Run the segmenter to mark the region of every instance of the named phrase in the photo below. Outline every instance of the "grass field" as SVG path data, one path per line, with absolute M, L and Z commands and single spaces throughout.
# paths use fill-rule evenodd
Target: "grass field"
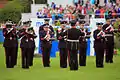
M 25 70 L 21 68 L 21 62 L 20 51 L 19 49 L 18 65 L 13 69 L 6 69 L 5 66 L 4 48 L 3 49 L 2 44 L 0 44 L 0 80 L 120 80 L 120 55 L 115 55 L 114 58 L 114 63 L 112 64 L 106 64 L 105 62 L 104 67 L 103 69 L 97 69 L 95 66 L 95 57 L 87 57 L 87 66 L 85 67 L 79 67 L 79 70 L 77 71 L 71 71 L 70 72 L 69 67 L 67 69 L 63 69 L 59 68 L 59 57 L 55 58 L 52 58 L 51 61 L 51 67 L 49 68 L 44 68 L 42 65 L 42 59 L 40 58 L 35 58 L 34 61 L 34 66 L 29 69 L 30 70 Z

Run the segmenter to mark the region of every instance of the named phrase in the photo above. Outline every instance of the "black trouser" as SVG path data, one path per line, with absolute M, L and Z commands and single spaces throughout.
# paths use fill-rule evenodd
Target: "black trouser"
M 70 55 L 70 70 L 78 70 L 78 55 L 77 57 L 78 50 L 73 50 L 69 49 Z
M 29 64 L 30 54 L 30 48 L 21 48 L 22 54 L 22 68 L 29 68 Z
M 66 48 L 61 48 L 59 49 L 60 51 L 60 67 L 62 68 L 66 68 L 67 66 L 67 53 L 68 53 Z
M 13 68 L 14 66 L 14 62 L 15 58 L 14 53 L 15 55 L 15 47 L 5 47 L 5 51 L 6 59 L 6 67 L 9 68 Z
M 95 49 L 96 55 L 96 67 L 103 67 L 104 57 L 104 45 L 101 43 L 96 43 Z
M 86 53 L 87 43 L 85 42 L 81 42 L 80 45 L 80 49 L 79 53 L 80 51 L 79 58 L 79 65 L 82 66 L 86 66 Z
M 42 53 L 43 65 L 45 67 L 50 67 L 50 55 L 51 47 L 42 47 Z
M 35 47 L 31 48 L 30 49 L 30 54 L 29 65 L 32 66 L 33 64 L 33 60 Z
M 17 61 L 18 51 L 18 47 L 16 47 L 15 50 L 15 55 L 14 53 L 15 59 L 14 57 L 15 61 L 14 59 L 14 65 L 17 65 Z
M 108 64 L 108 62 L 112 63 L 113 61 L 113 59 L 114 47 L 113 45 L 106 45 L 106 59 L 105 60 Z

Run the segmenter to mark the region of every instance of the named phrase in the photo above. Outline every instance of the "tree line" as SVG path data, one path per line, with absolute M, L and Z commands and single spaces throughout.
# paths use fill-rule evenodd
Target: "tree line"
M 0 9 L 0 23 L 2 23 L 8 20 L 12 20 L 13 22 L 18 23 L 21 18 L 21 13 L 30 13 L 31 12 L 31 8 L 32 0 L 8 0 L 8 2 L 5 6 L 4 8 Z M 35 3 L 38 4 L 46 4 L 47 2 L 47 0 L 35 0 Z

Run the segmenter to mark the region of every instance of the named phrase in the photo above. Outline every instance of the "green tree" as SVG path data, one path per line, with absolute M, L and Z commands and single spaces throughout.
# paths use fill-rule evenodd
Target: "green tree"
M 22 12 L 25 13 L 30 13 L 31 12 L 31 8 L 32 0 L 16 0 L 19 1 L 19 2 L 23 8 Z
M 13 0 L 13 1 L 8 2 L 3 9 L 0 10 L 0 22 L 5 22 L 3 21 L 11 20 L 15 22 L 16 23 L 21 19 L 21 15 L 22 9 L 23 9 L 21 5 L 17 0 Z

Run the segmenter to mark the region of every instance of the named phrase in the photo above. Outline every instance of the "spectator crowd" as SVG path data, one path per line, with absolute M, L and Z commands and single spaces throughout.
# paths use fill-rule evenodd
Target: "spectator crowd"
M 61 5 L 56 5 L 53 1 L 51 5 L 47 7 L 43 7 L 43 8 L 38 10 L 37 15 L 38 18 L 52 18 L 53 21 L 58 20 L 64 20 L 69 21 L 73 19 L 78 19 L 76 20 L 82 19 L 80 20 L 85 19 L 86 19 L 86 20 L 90 18 L 92 14 L 93 15 L 94 15 L 95 18 L 105 18 L 110 17 L 108 18 L 114 19 L 120 16 L 120 7 L 119 3 L 113 0 L 108 1 L 106 0 L 104 2 L 104 6 L 100 6 L 99 2 L 100 0 L 93 1 L 95 0 L 92 1 L 92 2 L 89 0 L 88 0 L 85 2 L 82 0 L 75 0 L 73 1 L 74 5 L 67 5 L 64 7 Z

